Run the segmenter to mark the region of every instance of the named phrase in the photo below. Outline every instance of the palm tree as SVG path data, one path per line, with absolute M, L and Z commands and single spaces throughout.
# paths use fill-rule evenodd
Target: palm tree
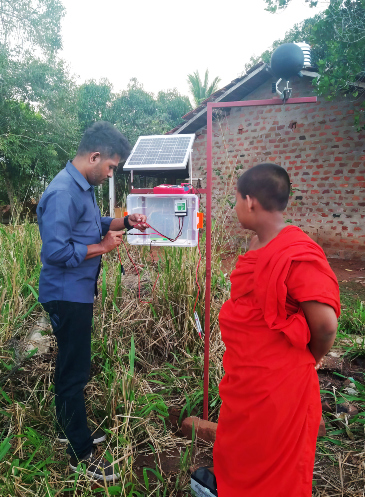
M 209 73 L 208 69 L 205 71 L 204 82 L 203 84 L 198 71 L 196 71 L 192 74 L 188 74 L 187 81 L 189 85 L 189 89 L 193 97 L 193 100 L 196 107 L 218 89 L 218 85 L 221 80 L 219 77 L 214 78 L 210 85 L 208 82 Z

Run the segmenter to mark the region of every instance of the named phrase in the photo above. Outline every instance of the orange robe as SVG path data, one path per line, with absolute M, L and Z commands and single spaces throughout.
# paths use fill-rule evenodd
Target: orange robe
M 313 300 L 331 305 L 339 316 L 340 311 L 339 290 L 336 278 L 329 265 L 322 249 L 297 227 L 289 225 L 265 246 L 239 257 L 236 267 L 231 276 L 231 298 L 223 305 L 219 317 L 222 338 L 226 346 L 223 362 L 225 375 L 220 384 L 220 394 L 222 402 L 213 457 L 219 497 L 310 497 L 312 493 L 312 481 L 316 441 L 321 415 L 321 407 L 318 377 L 314 368 L 315 360 L 308 347 L 310 332 L 299 302 Z

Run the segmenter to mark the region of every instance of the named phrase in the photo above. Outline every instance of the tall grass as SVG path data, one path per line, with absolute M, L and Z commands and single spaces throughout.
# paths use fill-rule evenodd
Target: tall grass
M 138 299 L 137 278 L 132 265 L 121 249 L 127 275 L 121 275 L 119 262 L 114 252 L 104 258 L 98 298 L 95 302 L 92 347 L 93 376 L 86 389 L 88 417 L 110 434 L 103 448 L 104 455 L 116 464 L 123 477 L 121 482 L 111 485 L 98 484 L 98 495 L 144 496 L 151 495 L 189 495 L 188 468 L 194 457 L 191 444 L 173 434 L 167 422 L 169 405 L 179 406 L 187 414 L 202 412 L 203 342 L 196 331 L 193 319 L 193 308 L 197 293 L 195 274 L 199 256 L 198 250 L 168 247 L 156 253 L 152 262 L 149 246 L 139 249 L 131 247 L 131 255 L 140 269 L 143 298 L 152 304 L 141 304 Z M 34 356 L 19 363 L 19 353 L 27 332 L 45 311 L 37 303 L 41 244 L 37 226 L 26 223 L 20 226 L 0 227 L 0 346 L 0 495 L 55 496 L 67 490 L 70 495 L 95 495 L 95 487 L 85 477 L 70 474 L 64 447 L 57 444 L 54 426 L 54 403 L 52 381 L 55 351 L 40 357 Z M 213 416 L 217 415 L 218 384 L 222 372 L 220 363 L 224 349 L 217 330 L 217 317 L 221 304 L 229 296 L 229 280 L 221 272 L 222 248 L 228 244 L 223 240 L 213 248 L 212 350 L 211 379 L 212 386 L 210 398 Z M 180 469 L 175 477 L 164 475 L 159 454 L 167 450 L 180 450 Z M 205 274 L 205 242 L 201 239 L 203 258 L 197 277 L 202 289 L 197 306 L 198 313 L 204 320 Z M 135 462 L 139 453 L 153 455 L 156 463 L 139 474 Z M 158 271 L 161 277 L 152 295 L 152 287 Z
M 37 305 L 39 276 L 41 267 L 40 256 L 41 243 L 37 225 L 26 223 L 20 226 L 11 226 L 6 228 L 0 224 L 0 331 L 0 335 L 2 343 L 16 335 L 21 327 L 25 325 L 27 319 Z
M 155 251 L 152 259 L 149 247 L 130 248 L 131 254 L 141 273 L 141 289 L 143 299 L 152 303 L 140 304 L 138 297 L 137 276 L 122 247 L 120 252 L 127 275 L 121 275 L 119 262 L 115 251 L 103 258 L 102 274 L 99 280 L 99 296 L 95 301 L 92 346 L 92 376 L 86 390 L 87 413 L 94 427 L 101 426 L 110 435 L 100 451 L 116 465 L 122 477 L 120 482 L 108 484 L 91 482 L 82 475 L 70 474 L 64 446 L 57 443 L 54 425 L 54 399 L 52 381 L 56 351 L 40 356 L 19 354 L 27 332 L 44 313 L 41 306 L 37 304 L 41 243 L 36 225 L 25 224 L 0 228 L 0 496 L 107 496 L 136 497 L 140 496 L 175 497 L 190 496 L 188 469 L 194 462 L 197 453 L 206 451 L 210 456 L 212 447 L 189 442 L 178 436 L 168 423 L 168 409 L 172 406 L 181 408 L 181 416 L 202 414 L 204 342 L 199 338 L 193 318 L 193 309 L 198 289 L 194 278 L 199 257 L 197 248 L 191 249 L 168 247 Z M 211 420 L 216 421 L 220 405 L 218 386 L 223 375 L 222 358 L 224 350 L 218 327 L 218 314 L 222 304 L 229 297 L 230 283 L 222 264 L 226 251 L 235 245 L 226 232 L 227 211 L 234 201 L 231 194 L 239 165 L 236 160 L 232 165 L 231 179 L 214 214 L 212 241 L 212 280 L 209 411 Z M 364 310 L 360 303 L 354 311 L 350 303 L 340 325 L 348 332 L 363 334 Z M 202 290 L 197 303 L 197 311 L 204 327 L 205 293 L 205 238 L 201 237 L 202 261 L 198 274 L 198 281 Z M 175 473 L 164 473 L 160 454 L 177 452 L 180 460 Z M 141 455 L 149 458 L 149 466 L 140 467 Z M 161 276 L 153 293 L 152 288 L 158 272 Z M 361 389 L 361 405 L 363 409 L 363 393 Z M 330 495 L 316 492 L 322 497 Z

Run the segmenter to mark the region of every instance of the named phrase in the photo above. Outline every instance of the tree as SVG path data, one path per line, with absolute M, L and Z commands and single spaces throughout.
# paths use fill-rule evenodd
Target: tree
M 41 178 L 48 180 L 59 171 L 76 146 L 79 135 L 78 122 L 75 110 L 75 86 L 66 73 L 62 62 L 50 59 L 46 63 L 28 56 L 21 61 L 14 60 L 0 52 L 0 73 L 2 77 L 0 83 L 0 157 L 1 163 L 0 180 L 5 190 L 7 198 L 1 198 L 10 203 L 14 211 L 15 204 L 26 200 L 27 196 L 34 195 Z
M 60 20 L 64 16 L 65 11 L 60 0 L 2 0 L 0 4 L 0 44 L 19 52 L 36 49 L 48 54 L 54 54 L 62 47 L 61 38 Z
M 329 0 L 327 9 L 322 13 L 293 28 L 282 40 L 274 42 L 272 48 L 263 54 L 263 60 L 268 63 L 273 50 L 281 43 L 292 41 L 306 41 L 310 43 L 312 48 L 312 63 L 317 65 L 319 76 L 314 82 L 317 93 L 329 99 L 335 98 L 337 95 L 350 94 L 355 98 L 361 97 L 363 92 L 357 82 L 363 78 L 365 66 L 365 0 Z M 292 0 L 265 0 L 269 10 L 274 12 L 278 9 L 285 8 Z M 355 121 L 359 129 L 365 126 L 363 112 L 356 112 Z M 250 64 L 254 63 L 256 59 L 251 59 Z M 317 2 L 310 2 L 312 7 Z
M 60 23 L 64 10 L 59 0 L 3 0 L 0 5 L 0 68 L 0 180 L 2 199 L 10 203 L 14 214 L 16 203 L 24 201 L 26 196 L 35 194 L 42 178 L 48 180 L 61 168 L 77 140 L 78 134 L 78 123 L 75 111 L 75 84 L 69 77 L 62 61 L 57 59 L 56 52 L 61 46 Z
M 68 153 L 54 142 L 54 137 L 50 135 L 48 123 L 39 113 L 35 112 L 29 104 L 13 101 L 7 101 L 2 107 L 7 119 L 2 119 L 1 125 L 0 146 L 1 155 L 0 162 L 0 184 L 3 183 L 1 190 L 6 192 L 11 208 L 12 214 L 16 216 L 17 206 L 21 205 L 29 194 L 38 195 L 43 187 L 40 183 L 40 178 L 48 178 L 52 175 L 59 164 L 60 156 L 65 160 Z
M 85 130 L 95 122 L 99 120 L 113 121 L 110 110 L 111 104 L 115 97 L 112 92 L 112 85 L 107 79 L 103 79 L 98 83 L 92 79 L 79 87 L 77 94 L 77 110 L 81 131 Z
M 127 89 L 119 93 L 113 93 L 111 84 L 107 80 L 103 80 L 98 83 L 93 80 L 87 82 L 78 89 L 77 110 L 82 131 L 93 123 L 101 119 L 107 120 L 116 126 L 128 139 L 133 147 L 140 135 L 163 134 L 176 126 L 181 120 L 182 116 L 192 109 L 188 97 L 180 95 L 176 89 L 159 92 L 157 96 L 145 91 L 142 85 L 133 77 L 129 83 Z M 117 175 L 116 188 L 118 198 L 122 198 L 127 187 L 126 182 L 126 177 Z M 107 188 L 103 189 L 103 198 L 107 199 Z
M 270 12 L 275 13 L 279 10 L 283 10 L 284 9 L 290 4 L 292 0 L 265 0 L 267 6 L 266 10 Z M 314 7 L 318 5 L 318 0 L 305 0 L 305 2 L 309 4 L 310 7 Z
M 160 91 L 157 96 L 157 102 L 160 110 L 165 117 L 166 125 L 170 128 L 172 128 L 178 124 L 183 116 L 192 109 L 192 107 L 188 97 L 180 95 L 180 93 L 175 89 L 172 90 Z
M 304 42 L 303 41 L 309 42 L 311 40 L 313 28 L 321 20 L 321 15 L 317 15 L 302 22 L 302 23 L 294 25 L 293 28 L 286 33 L 283 38 L 274 41 L 271 47 L 258 56 L 253 55 L 245 66 L 245 72 L 246 72 L 259 62 L 262 61 L 268 64 L 270 64 L 272 54 L 276 48 L 284 43 Z M 311 46 L 311 54 L 312 60 L 318 60 L 317 47 Z
M 163 134 L 178 124 L 181 120 L 182 115 L 186 114 L 191 108 L 188 98 L 179 94 L 176 89 L 163 92 L 159 92 L 157 98 L 151 93 L 146 92 L 141 84 L 134 78 L 130 80 L 126 90 L 115 96 L 112 102 L 110 110 L 110 114 L 112 121 L 126 136 L 133 146 L 140 135 L 144 135 Z
M 319 22 L 313 28 L 311 41 L 317 49 L 318 55 L 317 65 L 320 76 L 316 81 L 316 86 L 318 93 L 332 98 L 339 94 L 349 93 L 358 98 L 359 92 L 355 82 L 363 77 L 365 66 L 365 0 L 347 0 L 341 1 L 337 0 L 332 2 Z
M 203 83 L 198 71 L 193 72 L 195 73 L 187 75 L 187 81 L 189 85 L 189 89 L 191 94 L 192 94 L 194 103 L 196 107 L 198 106 L 213 93 L 217 91 L 219 82 L 221 81 L 219 77 L 214 78 L 210 84 L 208 83 L 209 73 L 208 68 L 205 72 L 204 81 Z

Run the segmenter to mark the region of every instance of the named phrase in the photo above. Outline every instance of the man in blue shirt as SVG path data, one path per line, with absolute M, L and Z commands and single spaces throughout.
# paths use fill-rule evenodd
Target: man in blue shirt
M 39 300 L 49 314 L 58 347 L 54 381 L 57 422 L 62 433 L 60 438 L 69 442 L 67 451 L 70 455 L 70 465 L 73 470 L 77 469 L 78 461 L 87 461 L 87 474 L 95 478 L 111 480 L 119 477 L 105 459 L 94 457 L 92 445 L 105 439 L 105 434 L 92 435 L 88 427 L 83 390 L 89 380 L 91 357 L 91 332 L 94 297 L 100 268 L 101 256 L 119 246 L 123 235 L 120 230 L 136 227 L 142 231 L 146 229 L 146 215 L 133 214 L 120 219 L 102 217 L 95 198 L 94 188 L 110 178 L 120 162 L 129 156 L 130 146 L 126 138 L 110 123 L 99 121 L 87 130 L 82 138 L 76 156 L 52 181 L 42 196 L 37 209 L 39 228 L 43 244 L 41 253 L 42 267 L 39 286 Z

